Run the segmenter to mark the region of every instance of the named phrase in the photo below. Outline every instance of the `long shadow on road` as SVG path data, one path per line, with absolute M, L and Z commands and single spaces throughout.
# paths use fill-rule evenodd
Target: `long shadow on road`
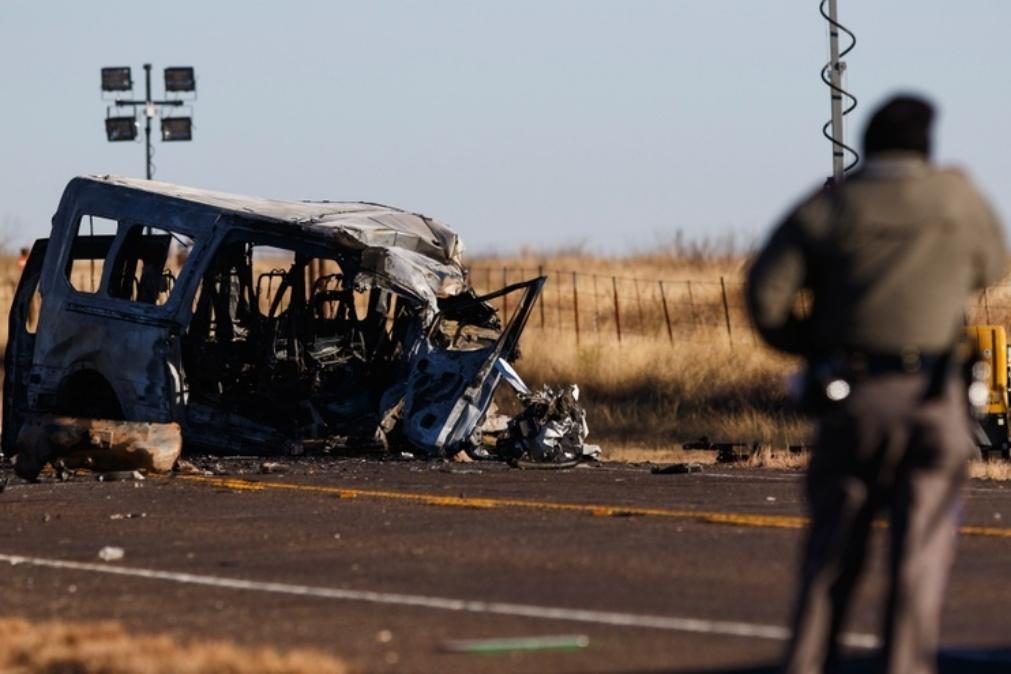
M 938 674 L 1008 674 L 1011 670 L 1011 649 L 994 650 L 990 649 L 961 649 L 943 651 L 939 658 Z M 728 669 L 703 669 L 643 670 L 626 674 L 780 674 L 781 668 L 780 663 Z M 879 659 L 874 656 L 846 658 L 832 674 L 870 674 L 882 671 Z

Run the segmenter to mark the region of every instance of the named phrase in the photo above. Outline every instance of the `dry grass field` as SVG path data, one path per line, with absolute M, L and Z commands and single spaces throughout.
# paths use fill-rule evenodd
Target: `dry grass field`
M 531 385 L 578 383 L 594 439 L 621 446 L 663 447 L 708 437 L 711 441 L 758 442 L 778 447 L 804 443 L 807 438 L 806 423 L 784 410 L 785 394 L 783 379 L 796 365 L 761 348 L 730 350 L 724 342 L 685 342 L 672 345 L 665 341 L 638 339 L 621 343 L 606 342 L 577 346 L 571 335 L 544 335 L 533 329 L 524 339 L 518 370 Z
M 129 634 L 119 623 L 103 622 L 76 623 L 59 621 L 33 623 L 15 618 L 0 618 L 0 672 L 34 674 L 338 674 L 348 671 L 344 663 L 316 651 L 300 650 L 283 653 L 267 648 L 245 649 L 226 642 L 181 643 L 167 636 Z

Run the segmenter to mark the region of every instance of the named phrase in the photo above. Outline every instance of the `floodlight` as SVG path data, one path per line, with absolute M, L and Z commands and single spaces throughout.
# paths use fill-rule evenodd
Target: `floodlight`
M 106 132 L 108 141 L 112 142 L 123 141 L 132 141 L 136 139 L 138 133 L 136 119 L 134 116 L 120 116 L 116 117 L 107 117 L 105 121 Z
M 101 69 L 102 83 L 102 91 L 127 91 L 132 90 L 133 86 L 131 71 L 131 67 L 106 67 Z
M 163 142 L 176 141 L 188 141 L 192 140 L 192 118 L 188 117 L 166 117 L 161 119 L 161 133 Z
M 168 92 L 190 92 L 195 90 L 195 75 L 193 67 L 168 67 L 164 69 L 165 90 Z

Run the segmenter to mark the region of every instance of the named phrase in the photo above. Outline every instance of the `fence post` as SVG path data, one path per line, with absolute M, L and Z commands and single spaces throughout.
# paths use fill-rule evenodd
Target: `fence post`
M 556 312 L 557 326 L 559 330 L 562 330 L 562 273 L 556 270 L 555 275 L 557 284 L 556 295 Z
M 646 334 L 644 316 L 642 307 L 641 296 L 638 281 L 638 279 L 633 279 L 635 293 L 637 306 L 637 314 L 640 325 L 639 327 L 641 336 Z
M 693 297 L 692 283 L 690 280 L 686 281 L 688 294 L 693 326 L 697 327 L 699 326 L 698 317 L 697 319 L 696 309 Z
M 592 274 L 593 284 L 593 295 L 594 311 L 593 318 L 594 330 L 599 343 L 599 300 L 598 293 L 597 274 Z
M 618 303 L 618 276 L 611 276 L 611 286 L 615 294 L 615 330 L 618 334 L 618 344 L 621 345 L 622 341 L 622 314 L 620 306 Z
M 728 299 L 724 276 L 720 276 L 720 280 L 723 306 L 728 336 L 729 345 L 733 350 L 733 341 Z
M 508 323 L 508 294 L 503 294 L 502 299 L 502 304 L 503 322 Z M 508 270 L 504 266 L 502 269 L 502 288 L 506 287 L 508 284 Z
M 543 331 L 545 327 L 545 320 L 544 297 L 545 294 L 542 289 L 538 299 L 539 304 L 540 324 L 541 331 Z M 538 277 L 544 277 L 544 270 L 543 265 L 538 265 Z
M 577 273 L 572 271 L 573 295 L 573 309 L 575 333 L 577 348 L 580 343 L 579 305 L 578 300 L 578 288 Z
M 983 298 L 984 306 L 986 321 L 987 325 L 992 325 L 990 316 L 990 312 L 988 298 L 988 289 L 984 287 L 983 292 Z
M 663 310 L 668 334 L 671 345 L 673 346 L 674 342 L 671 322 L 663 281 L 658 282 L 660 292 Z

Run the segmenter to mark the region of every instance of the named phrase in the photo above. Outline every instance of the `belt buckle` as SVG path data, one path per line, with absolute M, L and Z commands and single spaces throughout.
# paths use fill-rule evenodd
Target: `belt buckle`
M 862 352 L 853 352 L 847 355 L 844 365 L 844 369 L 850 376 L 859 377 L 865 376 L 872 367 L 866 354 Z
M 910 374 L 918 373 L 922 367 L 922 359 L 919 350 L 915 348 L 903 348 L 900 354 L 901 364 L 903 372 Z

